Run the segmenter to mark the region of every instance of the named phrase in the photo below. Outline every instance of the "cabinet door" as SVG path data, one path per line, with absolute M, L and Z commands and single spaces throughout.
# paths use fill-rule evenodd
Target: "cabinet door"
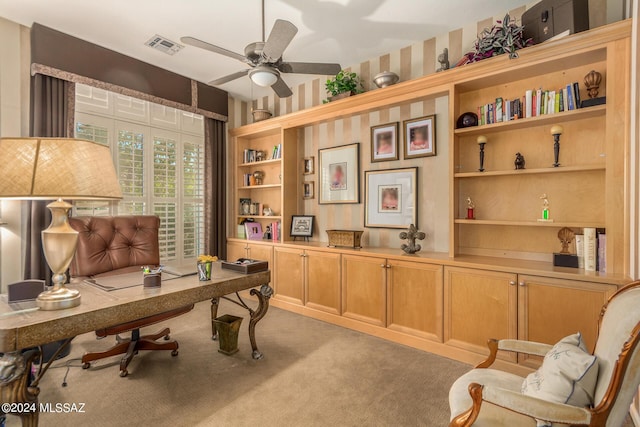
M 304 288 L 303 283 L 304 277 L 303 260 L 304 250 L 298 249 L 276 247 L 274 250 L 274 266 L 273 270 L 274 278 L 274 297 L 289 302 L 302 305 L 304 300 Z
M 562 338 L 580 331 L 589 350 L 593 350 L 597 337 L 597 325 L 601 309 L 608 299 L 618 288 L 614 285 L 602 284 L 578 281 L 519 275 L 518 298 L 518 339 L 554 344 Z M 519 362 L 532 366 L 538 365 L 539 361 L 529 360 L 521 354 Z
M 387 275 L 387 296 L 388 300 L 387 309 L 388 328 L 402 332 L 442 342 L 443 336 L 443 320 L 442 316 L 443 300 L 443 266 L 423 263 L 400 261 L 389 261 Z
M 273 262 L 273 246 L 268 244 L 255 244 L 247 243 L 248 250 L 247 252 L 247 256 L 252 259 L 267 261 L 271 269 Z
M 341 264 L 340 266 L 341 256 L 339 253 L 306 250 L 305 252 L 306 268 L 306 298 L 305 303 L 308 307 L 324 311 L 335 314 L 340 314 L 340 304 Z
M 382 258 L 347 255 L 342 255 L 342 308 L 343 316 L 381 326 L 386 326 L 386 259 Z
M 240 258 L 244 258 L 248 257 L 248 245 L 244 242 L 229 241 L 227 244 L 227 261 L 234 261 Z
M 488 354 L 487 340 L 491 338 L 502 339 L 515 339 L 517 332 L 517 290 L 515 274 L 463 268 L 446 267 L 445 272 L 445 342 L 450 345 L 483 354 Z M 515 354 L 499 354 L 499 357 L 516 362 Z

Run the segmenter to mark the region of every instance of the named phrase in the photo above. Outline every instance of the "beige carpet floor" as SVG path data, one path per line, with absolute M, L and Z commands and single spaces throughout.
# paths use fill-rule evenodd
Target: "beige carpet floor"
M 89 370 L 82 370 L 77 359 L 86 351 L 101 351 L 112 344 L 112 337 L 97 341 L 92 333 L 74 339 L 71 355 L 55 363 L 41 383 L 40 403 L 84 404 L 84 413 L 43 413 L 40 417 L 40 426 L 406 426 L 446 426 L 449 418 L 447 395 L 450 386 L 455 379 L 469 369 L 468 365 L 278 309 L 272 307 L 257 327 L 258 346 L 266 356 L 257 362 L 251 358 L 247 331 L 248 313 L 224 300 L 218 314 L 228 313 L 244 317 L 239 342 L 240 352 L 227 357 L 217 351 L 218 343 L 210 341 L 209 302 L 199 303 L 191 313 L 167 322 L 180 346 L 180 356 L 172 358 L 168 352 L 141 352 L 131 363 L 128 378 L 119 378 L 118 357 L 95 362 Z M 20 426 L 18 417 L 8 416 L 7 426 Z M 67 386 L 61 387 L 69 363 Z

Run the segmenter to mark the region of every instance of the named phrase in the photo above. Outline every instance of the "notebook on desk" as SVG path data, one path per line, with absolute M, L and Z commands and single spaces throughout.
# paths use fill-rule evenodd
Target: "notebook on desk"
M 179 277 L 193 275 L 197 274 L 197 268 L 195 263 L 187 263 L 189 264 L 171 265 L 167 265 L 163 268 L 162 272 L 171 275 Z

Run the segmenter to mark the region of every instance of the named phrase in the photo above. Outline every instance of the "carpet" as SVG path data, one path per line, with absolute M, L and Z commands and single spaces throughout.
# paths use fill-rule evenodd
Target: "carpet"
M 226 301 L 222 301 L 218 315 L 231 314 L 244 317 L 239 340 L 240 351 L 229 357 L 217 352 L 218 343 L 211 341 L 209 302 L 200 303 L 189 313 L 147 330 L 154 331 L 170 325 L 172 338 L 179 340 L 180 355 L 172 358 L 169 352 L 141 352 L 131 361 L 128 378 L 119 378 L 118 357 L 94 362 L 89 370 L 82 370 L 78 359 L 85 351 L 101 351 L 113 344 L 113 336 L 97 341 L 93 333 L 76 337 L 70 356 L 56 362 L 41 382 L 40 403 L 64 403 L 71 410 L 83 406 L 83 413 L 71 412 L 41 413 L 40 426 L 388 426 L 446 426 L 449 418 L 448 391 L 454 380 L 469 369 L 468 365 L 272 307 L 256 329 L 258 346 L 265 356 L 263 360 L 253 361 L 247 331 L 249 318 L 247 312 Z M 18 417 L 8 416 L 7 427 L 20 425 Z M 71 365 L 66 380 L 68 385 L 62 388 L 67 365 Z

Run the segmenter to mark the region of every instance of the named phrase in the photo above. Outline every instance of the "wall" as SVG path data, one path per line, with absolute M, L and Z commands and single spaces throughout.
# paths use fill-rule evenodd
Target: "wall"
M 29 123 L 29 29 L 13 22 L 0 18 L 0 79 L 0 136 L 27 136 Z M 17 201 L 0 201 L 0 218 L 8 224 L 0 228 L 0 292 L 6 292 L 6 285 L 22 279 L 23 267 L 23 261 L 21 255 L 24 251 L 22 235 L 21 212 L 24 203 Z

